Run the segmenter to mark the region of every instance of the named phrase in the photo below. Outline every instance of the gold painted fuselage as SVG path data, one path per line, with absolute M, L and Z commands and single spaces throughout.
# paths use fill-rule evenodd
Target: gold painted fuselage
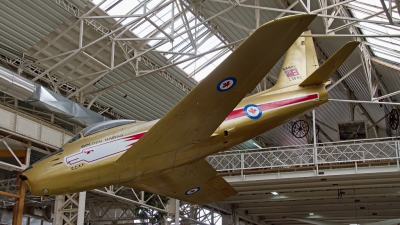
M 36 163 L 22 174 L 28 179 L 26 181 L 33 195 L 56 195 L 77 192 L 119 183 L 132 182 L 150 178 L 167 172 L 176 167 L 194 162 L 215 153 L 223 151 L 285 123 L 295 117 L 327 102 L 328 96 L 324 84 L 316 86 L 302 87 L 296 85 L 286 89 L 268 90 L 243 99 L 227 118 L 210 137 L 200 142 L 178 150 L 165 153 L 138 160 L 134 159 L 129 163 L 117 163 L 117 159 L 129 148 L 120 148 L 121 151 L 113 150 L 120 143 L 130 147 L 158 121 L 132 123 L 102 131 L 66 144 L 61 148 L 64 150 Z M 100 147 L 104 154 L 90 158 L 93 150 L 98 150 Z M 187 125 L 190 126 L 190 120 Z

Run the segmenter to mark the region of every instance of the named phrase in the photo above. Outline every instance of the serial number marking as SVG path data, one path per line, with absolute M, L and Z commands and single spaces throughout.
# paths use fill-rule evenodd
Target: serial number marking
M 288 77 L 289 81 L 299 80 L 302 79 L 300 75 L 298 76 Z
M 71 170 L 75 170 L 80 168 L 86 165 L 83 163 L 76 165 L 71 167 Z

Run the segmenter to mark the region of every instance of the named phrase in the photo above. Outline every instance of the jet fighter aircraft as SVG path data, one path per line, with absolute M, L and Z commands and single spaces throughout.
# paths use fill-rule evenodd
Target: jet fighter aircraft
M 83 191 L 110 185 L 117 184 L 199 204 L 205 204 L 218 201 L 237 193 L 205 160 L 208 155 L 227 150 L 231 147 L 281 125 L 295 117 L 327 102 L 328 95 L 325 89 L 330 77 L 357 46 L 359 42 L 349 42 L 344 46 L 319 68 L 312 38 L 299 37 L 317 15 L 297 15 L 278 19 L 261 26 L 216 68 L 163 117 L 159 120 L 147 122 L 137 122 L 130 120 L 117 120 L 98 123 L 83 129 L 59 150 L 26 169 L 21 176 L 33 194 L 42 196 L 63 194 Z M 276 85 L 268 90 L 246 97 L 286 52 L 285 60 Z

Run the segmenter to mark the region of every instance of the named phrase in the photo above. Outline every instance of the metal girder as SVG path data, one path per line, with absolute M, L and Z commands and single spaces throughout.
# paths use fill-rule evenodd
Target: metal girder
M 380 0 L 385 13 L 387 18 L 390 23 L 391 24 L 393 25 L 394 24 L 393 21 L 391 14 L 391 11 L 389 11 L 384 0 Z M 390 4 L 390 9 L 391 7 L 391 2 Z
M 85 208 L 86 192 L 82 192 L 78 193 L 64 195 L 56 196 L 55 205 L 53 224 L 58 225 L 66 224 L 71 225 L 83 225 Z
M 182 63 L 186 62 L 213 52 L 216 51 L 220 50 L 239 43 L 243 41 L 245 39 L 241 39 L 243 40 L 236 41 L 224 46 L 219 47 L 215 49 L 199 54 L 195 56 L 190 57 L 184 60 L 174 63 L 172 63 L 154 70 L 140 75 L 135 77 L 124 80 L 116 83 L 110 86 L 100 89 L 98 89 L 94 91 L 88 92 L 87 95 L 93 94 L 95 93 L 104 92 L 109 90 L 115 88 L 115 87 L 127 82 L 130 82 L 140 77 L 150 75 L 154 73 L 157 73 L 161 71 L 165 71 L 165 69 L 175 66 Z M 162 72 L 161 75 L 164 75 Z
M 69 12 L 76 16 L 78 20 L 83 21 L 90 26 L 92 26 L 95 30 L 100 32 L 103 36 L 85 45 L 79 44 L 82 45 L 79 49 L 81 51 L 99 41 L 105 39 L 103 38 L 109 37 L 113 39 L 117 42 L 122 42 L 124 47 L 128 47 L 133 50 L 133 46 L 123 39 L 120 39 L 120 36 L 128 30 L 127 28 L 132 24 L 133 24 L 141 19 L 145 18 L 149 19 L 146 16 L 151 14 L 160 9 L 161 9 L 173 1 L 170 1 L 162 5 L 161 3 L 151 10 L 141 15 L 135 20 L 121 26 L 111 32 L 106 28 L 96 21 L 97 17 L 89 17 L 89 13 L 84 13 L 78 9 L 78 11 L 71 11 L 69 7 L 62 7 Z M 113 65 L 107 68 L 111 71 L 131 61 L 133 58 L 128 58 L 130 59 L 118 65 Z M 39 79 L 43 74 L 48 72 L 57 67 L 61 64 L 60 62 L 45 71 L 35 79 Z M 73 56 L 66 57 L 63 61 L 67 61 L 73 58 L 77 54 L 75 51 L 75 55 L 73 52 Z M 60 4 L 64 1 L 53 1 L 58 4 Z M 80 33 L 81 37 L 83 31 L 81 28 Z M 110 36 L 115 33 L 117 36 Z M 119 34 L 116 33 L 122 30 Z M 132 50 L 127 50 L 128 53 Z M 93 60 L 95 58 L 90 58 Z M 184 88 L 187 90 L 188 88 Z M 84 15 L 86 16 L 79 16 Z M 174 75 L 169 75 L 172 76 Z

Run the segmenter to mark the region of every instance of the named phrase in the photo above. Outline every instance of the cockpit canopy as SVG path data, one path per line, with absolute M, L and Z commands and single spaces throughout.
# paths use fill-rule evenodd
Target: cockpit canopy
M 84 137 L 86 137 L 95 133 L 105 130 L 131 123 L 135 123 L 137 121 L 133 120 L 119 119 L 121 120 L 111 120 L 97 123 L 89 126 L 85 128 L 81 131 Z
M 80 132 L 77 134 L 70 140 L 67 142 L 71 143 L 81 138 L 81 132 L 84 137 L 87 137 L 95 133 L 113 128 L 119 126 L 120 126 L 131 123 L 135 123 L 137 121 L 135 120 L 131 120 L 122 119 L 118 120 L 113 120 L 105 121 L 94 124 L 91 125 L 85 128 Z

